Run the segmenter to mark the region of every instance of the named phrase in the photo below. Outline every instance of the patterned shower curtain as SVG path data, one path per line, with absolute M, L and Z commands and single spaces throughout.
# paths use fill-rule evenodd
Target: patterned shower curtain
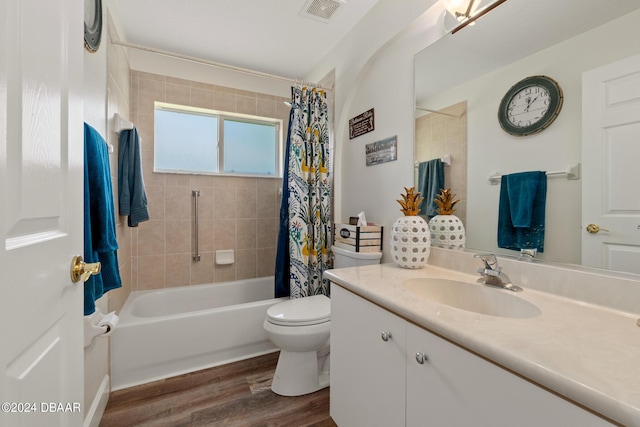
M 292 103 L 285 155 L 282 201 L 280 211 L 280 225 L 276 261 L 275 281 L 276 297 L 288 296 L 296 298 L 320 294 L 328 295 L 328 282 L 323 277 L 323 272 L 331 267 L 329 253 L 331 238 L 331 190 L 329 156 L 329 148 L 328 109 L 324 90 L 304 87 L 292 87 Z

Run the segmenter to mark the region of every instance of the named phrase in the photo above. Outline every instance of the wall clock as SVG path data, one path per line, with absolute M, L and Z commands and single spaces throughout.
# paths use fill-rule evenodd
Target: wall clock
M 102 29 L 102 0 L 84 0 L 84 36 L 85 48 L 90 52 L 96 52 L 100 45 Z
M 546 76 L 540 75 L 525 78 L 512 86 L 502 99 L 498 112 L 498 120 L 502 128 L 508 133 L 515 136 L 524 136 L 537 133 L 548 127 L 558 115 L 562 107 L 563 101 L 563 94 L 558 82 Z

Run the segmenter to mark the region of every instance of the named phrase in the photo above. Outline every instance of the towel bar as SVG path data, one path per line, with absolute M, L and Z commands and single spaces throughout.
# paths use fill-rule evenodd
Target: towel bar
M 452 158 L 450 154 L 449 154 L 440 158 L 440 159 L 444 164 L 446 166 L 450 166 L 452 161 Z M 417 161 L 414 164 L 414 168 L 416 169 L 420 166 L 418 165 L 422 162 Z
M 132 122 L 125 119 L 119 114 L 115 112 L 114 119 L 114 128 L 116 133 L 119 133 L 125 130 L 131 130 L 136 126 Z M 109 149 L 109 153 L 113 153 L 114 149 L 112 145 L 108 143 Z M 142 142 L 141 136 L 138 136 L 140 143 Z
M 120 133 L 123 130 L 129 130 L 133 129 L 134 125 L 133 123 L 123 118 L 117 112 L 114 117 L 114 126 L 116 133 Z
M 565 176 L 569 180 L 576 180 L 580 179 L 580 163 L 575 163 L 568 165 L 566 169 L 562 171 L 554 171 L 546 172 L 546 176 Z M 502 174 L 496 173 L 488 177 L 489 182 L 493 185 L 497 185 L 501 182 Z

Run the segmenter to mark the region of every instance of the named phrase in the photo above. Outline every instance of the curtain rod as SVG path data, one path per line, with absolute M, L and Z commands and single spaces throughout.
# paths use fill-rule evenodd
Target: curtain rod
M 126 42 L 112 39 L 111 42 L 112 44 L 135 49 L 144 51 L 160 55 L 197 63 L 242 73 L 270 79 L 285 81 L 297 84 L 312 86 L 318 89 L 329 90 L 333 89 L 323 87 L 318 84 L 267 73 L 230 65 L 207 60 L 195 57 L 175 53 Z

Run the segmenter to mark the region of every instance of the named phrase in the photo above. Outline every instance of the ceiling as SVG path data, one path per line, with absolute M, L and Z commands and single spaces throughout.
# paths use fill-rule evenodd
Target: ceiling
M 321 4 L 339 5 L 329 20 L 314 19 L 304 14 L 312 0 L 113 0 L 120 16 L 120 38 L 128 43 L 294 79 L 304 79 L 323 59 L 362 19 L 376 4 L 379 0 L 315 0 Z M 424 87 L 417 76 L 418 99 L 422 99 L 434 90 L 441 90 L 532 53 L 640 7 L 640 0 L 510 0 L 478 21 L 476 25 L 444 38 L 427 49 L 428 55 L 419 54 L 416 58 L 416 69 L 422 69 L 421 62 L 447 65 L 431 69 Z M 476 0 L 482 8 L 496 0 Z
M 348 33 L 379 0 L 319 0 L 321 5 L 332 4 L 338 7 L 328 21 L 304 16 L 310 2 L 305 0 L 114 0 L 121 20 L 122 41 L 147 47 L 294 79 L 303 79 Z
M 456 33 L 447 35 L 417 55 L 415 60 L 416 76 L 416 100 L 418 105 L 430 96 L 468 81 L 553 45 L 640 8 L 640 0 L 509 0 L 472 25 Z

